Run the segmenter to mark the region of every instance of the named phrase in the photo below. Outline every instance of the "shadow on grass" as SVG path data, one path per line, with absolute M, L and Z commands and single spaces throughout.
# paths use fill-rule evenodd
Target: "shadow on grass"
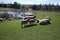
M 21 28 L 26 28 L 36 26 L 40 25 L 38 26 L 44 26 L 52 24 L 53 23 L 48 23 L 50 24 L 41 24 L 43 25 L 39 24 L 34 24 L 26 25 L 23 27 Z
M 38 24 L 43 26 L 46 25 L 51 25 L 53 23 L 48 23 L 50 24 Z
M 23 28 L 34 27 L 32 26 L 37 26 L 37 24 L 31 24 L 29 25 L 25 25 Z

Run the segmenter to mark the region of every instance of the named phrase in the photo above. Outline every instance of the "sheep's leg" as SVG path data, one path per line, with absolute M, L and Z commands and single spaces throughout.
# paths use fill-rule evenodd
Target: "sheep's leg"
M 29 22 L 31 26 L 31 21 L 29 21 Z
M 33 22 L 31 20 L 30 25 L 31 25 L 35 22 Z
M 21 24 L 21 28 L 23 28 L 25 25 L 26 24 Z
M 3 21 L 4 20 L 0 20 L 2 23 Z
M 21 22 L 21 27 L 22 29 L 22 25 L 23 25 Z
M 23 27 L 24 23 L 24 21 L 21 21 L 21 29 Z

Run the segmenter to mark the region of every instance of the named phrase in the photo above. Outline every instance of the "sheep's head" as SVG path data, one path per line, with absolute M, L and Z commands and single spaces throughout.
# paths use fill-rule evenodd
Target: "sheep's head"
M 46 16 L 45 19 L 51 20 L 49 16 Z
M 39 23 L 40 19 L 37 19 L 37 23 Z

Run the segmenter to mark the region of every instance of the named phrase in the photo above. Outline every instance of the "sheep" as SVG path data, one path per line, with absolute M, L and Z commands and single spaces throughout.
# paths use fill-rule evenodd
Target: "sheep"
M 34 15 L 28 15 L 22 18 L 24 19 L 21 21 L 21 27 L 29 22 L 31 24 L 35 22 L 35 20 L 36 16 Z
M 29 18 L 25 18 L 21 21 L 21 27 L 24 27 L 26 23 L 27 24 L 28 22 L 31 24 L 35 22 L 35 19 L 29 19 Z M 24 26 L 23 26 L 24 25 Z
M 34 15 L 28 15 L 24 17 L 26 18 L 33 19 L 37 17 Z
M 0 18 L 0 21 L 3 22 L 3 18 Z
M 29 19 L 29 23 L 31 24 L 35 22 L 37 20 L 35 19 Z
M 40 19 L 42 20 L 38 19 L 37 22 L 41 25 L 51 24 L 50 23 L 50 18 L 46 17 L 45 19 Z
M 24 27 L 26 23 L 27 24 L 29 22 L 31 24 L 35 22 L 35 19 L 25 19 L 21 21 L 21 27 Z
M 24 27 L 26 23 L 27 24 L 28 23 L 28 20 L 23 20 L 21 21 L 21 27 Z M 24 25 L 24 26 L 23 26 Z
M 48 24 L 51 22 L 47 19 L 43 19 L 39 21 L 39 24 L 43 25 Z
M 47 19 L 51 20 L 52 19 L 48 16 L 46 16 L 45 19 Z

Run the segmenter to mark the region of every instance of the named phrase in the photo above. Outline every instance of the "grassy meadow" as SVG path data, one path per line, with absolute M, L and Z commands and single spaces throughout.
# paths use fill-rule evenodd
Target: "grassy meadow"
M 49 16 L 51 19 L 51 24 L 47 25 L 37 25 L 25 28 L 21 28 L 21 19 L 17 20 L 8 21 L 0 22 L 0 40 L 60 40 L 60 12 L 54 12 L 40 11 L 34 11 L 32 12 L 36 15 L 37 19 L 43 19 L 45 16 Z

